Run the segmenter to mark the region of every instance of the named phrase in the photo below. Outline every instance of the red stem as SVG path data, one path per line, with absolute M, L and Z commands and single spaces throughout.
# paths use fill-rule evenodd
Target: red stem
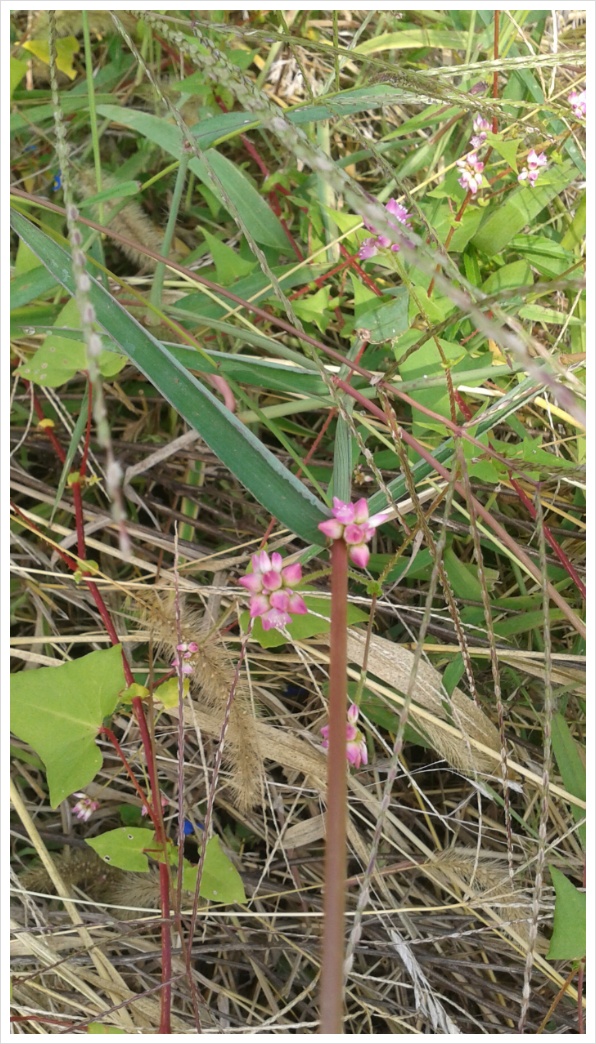
M 346 833 L 347 779 L 346 734 L 347 710 L 347 617 L 348 591 L 348 557 L 347 544 L 342 539 L 333 541 L 331 551 L 331 613 L 329 699 L 329 733 L 323 933 L 320 990 L 320 1034 L 343 1034 L 343 972 L 345 941 L 346 866 L 347 856 Z
M 587 594 L 585 586 L 571 562 L 546 524 L 543 524 L 544 536 L 566 571 L 576 585 L 583 598 L 586 600 Z M 536 520 L 537 516 L 536 511 L 532 502 L 521 486 L 510 474 L 510 479 L 512 486 L 518 494 L 524 505 L 533 519 Z
M 171 1034 L 171 989 L 172 965 L 170 910 L 170 880 L 167 847 L 167 837 L 163 820 L 160 792 L 153 745 L 145 717 L 142 700 L 136 696 L 132 701 L 132 708 L 139 728 L 151 786 L 151 804 L 147 803 L 148 810 L 154 826 L 157 843 L 162 850 L 165 862 L 160 862 L 160 892 L 162 959 L 162 990 L 160 996 L 160 1024 L 159 1033 Z M 80 481 L 75 481 L 72 486 L 77 542 L 78 559 L 85 559 L 86 553 L 83 510 L 82 485 Z M 100 591 L 88 575 L 83 575 L 84 580 L 94 600 L 113 645 L 120 644 L 117 633 Z M 144 797 L 143 792 L 130 772 L 128 764 L 112 731 L 103 729 L 116 745 L 124 764 L 140 794 Z M 129 686 L 134 683 L 134 674 L 122 649 L 123 673 Z M 51 429 L 47 429 L 60 460 L 64 461 L 65 457 L 63 449 Z M 78 569 L 80 565 L 60 550 L 61 557 L 73 572 Z M 43 420 L 43 411 L 34 394 L 34 409 Z M 85 463 L 90 428 L 88 419 L 86 442 L 83 459 Z M 40 530 L 32 523 L 33 528 L 41 534 Z

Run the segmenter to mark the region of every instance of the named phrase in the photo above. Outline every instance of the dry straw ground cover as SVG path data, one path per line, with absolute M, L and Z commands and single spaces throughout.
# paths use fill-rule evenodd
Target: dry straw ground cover
M 349 548 L 347 626 L 347 875 L 342 1027 L 348 1034 L 583 1034 L 585 933 L 585 18 L 580 11 L 182 11 L 167 5 L 162 11 L 13 12 L 10 18 L 12 219 L 11 410 L 12 617 L 11 872 L 12 1030 L 17 1033 L 311 1034 L 320 1029 L 327 787 L 329 677 L 335 646 L 330 621 L 330 539 Z

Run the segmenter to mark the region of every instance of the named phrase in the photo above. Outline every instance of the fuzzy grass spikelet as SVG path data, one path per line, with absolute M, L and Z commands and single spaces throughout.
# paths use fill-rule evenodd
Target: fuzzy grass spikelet
M 224 763 L 229 775 L 229 785 L 235 806 L 245 813 L 261 801 L 263 790 L 263 763 L 259 748 L 255 719 L 250 692 L 242 674 L 235 680 L 235 662 L 217 632 L 207 625 L 202 614 L 188 608 L 182 600 L 180 607 L 180 626 L 178 631 L 174 595 L 167 598 L 158 597 L 151 606 L 146 606 L 143 611 L 148 623 L 158 657 L 170 663 L 178 657 L 180 645 L 190 646 L 193 651 L 185 662 L 185 673 L 203 708 L 212 712 L 223 722 L 230 691 L 235 688 L 225 740 Z

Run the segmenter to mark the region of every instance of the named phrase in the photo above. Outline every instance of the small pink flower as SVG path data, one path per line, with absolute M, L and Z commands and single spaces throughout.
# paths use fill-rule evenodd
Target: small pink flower
M 359 248 L 358 255 L 361 260 L 366 260 L 375 256 L 378 251 L 376 237 L 369 237 L 363 241 Z
M 527 180 L 528 184 L 533 187 L 540 173 L 540 169 L 546 167 L 548 162 L 545 153 L 537 154 L 533 148 L 529 153 L 527 159 L 527 167 L 522 168 L 517 181 L 521 183 Z
M 252 556 L 253 572 L 239 579 L 239 583 L 251 593 L 250 604 L 250 618 L 261 617 L 263 629 L 282 628 L 292 622 L 292 614 L 299 615 L 307 613 L 307 608 L 302 597 L 293 590 L 302 580 L 302 569 L 300 563 L 292 563 L 284 566 L 282 556 L 275 552 L 270 556 L 264 550 Z
M 567 100 L 572 107 L 573 114 L 579 119 L 585 119 L 586 115 L 586 90 L 579 92 L 574 91 L 568 96 Z
M 168 805 L 168 799 L 162 792 L 161 797 L 161 806 L 163 811 Z M 149 814 L 149 810 L 146 804 L 143 803 L 141 810 L 141 816 L 145 817 Z
M 474 137 L 470 139 L 470 144 L 474 146 L 474 148 L 480 148 L 486 140 L 486 131 L 490 131 L 491 127 L 491 120 L 485 120 L 483 116 L 476 116 L 474 123 Z
M 182 663 L 178 657 L 175 657 L 171 662 L 171 667 L 177 670 L 180 669 L 180 673 L 183 675 L 188 676 L 192 675 L 194 671 L 192 664 L 186 662 Z
M 400 248 L 399 244 L 395 243 L 387 236 L 380 233 L 364 216 L 363 223 L 369 232 L 373 232 L 374 236 L 365 239 L 358 250 L 360 259 L 365 260 L 375 256 L 380 248 L 389 248 L 394 252 L 398 252 Z M 392 217 L 396 218 L 399 224 L 409 228 L 410 215 L 404 206 L 394 199 L 390 199 L 385 205 L 385 209 Z M 398 225 L 394 221 L 388 220 L 390 227 L 398 230 Z
M 72 810 L 75 816 L 81 821 L 86 822 L 90 819 L 93 814 L 100 806 L 100 802 L 92 799 L 83 792 L 77 792 L 72 796 L 79 798 Z
M 482 184 L 482 173 L 484 169 L 484 163 L 479 161 L 475 152 L 471 152 L 464 157 L 457 160 L 456 164 L 459 169 L 461 177 L 458 179 L 460 186 L 475 195 Z
M 356 726 L 359 713 L 358 707 L 353 703 L 349 708 L 347 713 L 346 736 L 346 754 L 348 762 L 357 769 L 368 763 L 368 756 L 365 737 Z M 323 737 L 322 744 L 325 749 L 328 749 L 329 743 L 329 725 L 321 727 L 321 733 Z
M 346 504 L 334 496 L 333 501 L 332 518 L 318 524 L 318 528 L 326 536 L 333 540 L 343 539 L 348 546 L 349 557 L 354 564 L 365 569 L 369 560 L 370 554 L 367 544 L 374 534 L 374 530 L 388 518 L 389 512 L 384 511 L 369 517 L 367 502 L 363 497 L 353 504 Z
M 475 117 L 473 125 L 474 135 L 470 140 L 470 142 L 475 150 L 480 147 L 486 142 L 487 132 L 491 127 L 491 122 L 479 115 Z

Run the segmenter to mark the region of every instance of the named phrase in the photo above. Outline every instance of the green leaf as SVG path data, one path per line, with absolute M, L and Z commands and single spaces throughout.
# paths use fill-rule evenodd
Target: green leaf
M 553 716 L 551 727 L 553 750 L 566 791 L 585 802 L 586 798 L 586 770 L 580 747 L 574 740 L 565 719 L 562 714 L 558 713 Z M 571 812 L 576 822 L 585 819 L 586 810 L 578 806 L 571 804 Z M 585 822 L 578 828 L 577 833 L 584 850 L 586 845 L 586 826 Z
M 538 214 L 575 179 L 576 173 L 573 164 L 566 162 L 561 167 L 549 171 L 543 175 L 543 180 L 539 180 L 534 188 L 522 184 L 510 194 L 503 205 L 488 210 L 487 217 L 472 240 L 473 245 L 488 256 L 493 256 L 502 252 L 509 244 L 512 238 L 522 231 L 525 226 L 531 226 Z
M 218 903 L 227 904 L 237 903 L 242 904 L 246 903 L 246 896 L 242 879 L 236 868 L 230 859 L 221 848 L 220 839 L 214 835 L 207 841 L 205 860 L 202 875 L 200 891 L 201 897 Z M 183 887 L 190 892 L 195 891 L 198 868 L 185 863 L 183 873 Z
M 515 236 L 509 245 L 514 252 L 522 255 L 541 275 L 552 276 L 558 276 L 573 265 L 576 259 L 574 253 L 569 249 L 564 248 L 565 236 L 561 244 L 555 241 L 539 235 Z
M 76 37 L 68 36 L 56 39 L 56 65 L 58 69 L 72 80 L 76 77 L 76 71 L 73 65 L 73 57 L 80 50 L 80 45 Z M 22 46 L 46 65 L 50 65 L 49 41 L 40 39 L 26 41 Z
M 10 99 L 26 72 L 29 64 L 27 60 L 20 60 L 10 55 Z
M 23 307 L 36 298 L 46 295 L 57 286 L 57 281 L 45 267 L 41 265 L 20 275 L 11 281 L 11 307 L 13 311 Z
M 136 197 L 139 195 L 140 181 L 124 181 L 105 189 L 100 192 L 86 198 L 77 203 L 79 210 L 83 211 L 100 203 L 105 201 L 127 197 Z
M 218 282 L 223 286 L 229 286 L 236 280 L 250 274 L 257 264 L 256 260 L 248 261 L 239 256 L 238 251 L 228 246 L 207 231 L 202 230 L 207 245 L 215 265 Z
M 495 634 L 501 637 L 506 638 L 525 633 L 536 628 L 541 629 L 544 625 L 544 612 L 542 609 L 531 612 L 520 613 L 520 614 L 498 622 L 494 626 Z M 565 618 L 564 613 L 558 609 L 551 609 L 548 614 L 548 618 L 551 625 Z
M 355 54 L 372 54 L 388 50 L 418 49 L 422 48 L 437 47 L 443 49 L 466 50 L 469 38 L 468 33 L 455 31 L 430 29 L 423 27 L 412 29 L 407 29 L 374 37 L 365 41 L 354 48 Z
M 41 105 L 37 103 L 22 105 L 23 116 L 18 113 L 12 114 L 10 120 L 10 130 L 11 136 L 22 130 L 30 131 L 31 123 L 38 127 L 45 122 L 54 120 L 54 106 L 50 103 Z M 86 93 L 82 95 L 62 92 L 60 102 L 64 115 L 69 115 L 80 112 L 87 112 L 89 108 L 89 99 Z M 113 101 L 112 96 L 108 94 L 96 96 L 96 103 Z
M 157 699 L 167 708 L 177 707 L 179 703 L 179 693 L 178 676 L 166 680 L 156 689 L 154 694 Z M 188 696 L 190 689 L 190 682 L 188 678 L 183 678 L 183 697 Z
M 98 321 L 122 350 L 189 424 L 195 429 L 218 457 L 272 515 L 308 543 L 321 544 L 317 523 L 330 516 L 328 510 L 258 439 L 255 435 L 219 402 L 196 378 L 189 374 L 170 352 L 122 308 L 97 281 L 92 279 L 90 295 Z M 65 251 L 20 214 L 12 212 L 13 228 L 31 247 L 69 293 L 74 294 L 74 283 L 70 257 Z
M 586 191 L 577 202 L 573 219 L 561 242 L 561 247 L 569 251 L 581 249 L 586 233 Z
M 204 161 L 193 157 L 188 167 L 215 195 L 224 207 L 226 206 L 219 187 L 210 177 L 210 170 L 214 173 L 224 187 L 226 195 L 242 216 L 250 233 L 257 242 L 288 252 L 289 244 L 281 223 L 244 173 L 231 160 L 210 148 L 204 155 Z M 130 127 L 177 159 L 181 159 L 183 138 L 179 129 L 164 119 L 134 109 L 110 105 L 98 105 L 98 112 L 117 123 Z
M 303 597 L 309 611 L 307 614 L 297 615 L 287 627 L 287 631 L 294 640 L 300 641 L 317 635 L 329 633 L 330 629 L 330 600 L 305 594 Z M 258 616 L 254 621 L 252 636 L 264 648 L 275 648 L 286 643 L 287 639 L 281 632 L 276 629 L 265 631 Z M 370 614 L 349 603 L 347 611 L 348 625 L 351 626 L 359 622 L 367 622 Z M 248 612 L 241 614 L 240 622 L 242 629 L 246 631 L 249 621 L 249 615 Z
M 580 891 L 555 867 L 549 866 L 556 894 L 553 930 L 547 960 L 581 960 L 586 955 L 586 894 Z
M 409 302 L 408 293 L 405 287 L 400 287 L 394 295 L 378 304 L 361 312 L 358 316 L 358 326 L 370 331 L 370 342 L 375 343 L 381 343 L 392 339 L 405 331 L 408 327 L 408 310 Z
M 448 577 L 456 595 L 461 598 L 472 601 L 482 601 L 482 588 L 477 576 L 477 568 L 472 565 L 460 561 L 451 547 L 445 549 L 443 557 L 445 567 Z
M 96 1021 L 88 1023 L 87 1032 L 89 1034 L 107 1034 L 114 1035 L 112 1034 L 123 1035 L 126 1031 L 113 1026 L 106 1025 Z
M 113 713 L 118 701 L 118 696 L 125 684 L 120 645 L 106 650 L 97 651 L 59 666 L 21 672 L 11 676 L 11 729 L 16 736 L 30 745 L 40 755 L 46 769 L 51 805 L 54 809 L 69 795 L 90 783 L 101 768 L 103 760 L 95 739 L 104 719 Z
M 107 863 L 120 869 L 128 871 L 140 871 L 145 872 L 150 869 L 146 852 L 148 849 L 153 858 L 157 857 L 157 851 L 154 831 L 149 828 L 125 826 L 112 830 L 90 839 L 86 839 L 86 843 Z
M 448 387 L 441 356 L 435 340 L 428 340 L 418 350 L 398 366 L 401 377 L 405 381 L 442 375 L 445 376 L 445 382 L 443 386 L 432 387 L 427 390 L 417 390 L 415 394 L 416 401 L 422 406 L 426 407 L 446 417 L 450 417 L 450 405 Z M 413 433 L 418 437 L 423 436 L 430 431 L 444 433 L 444 425 L 412 407 Z M 447 361 L 454 364 L 466 354 L 461 345 L 439 338 L 438 342 Z M 420 331 L 413 329 L 405 333 L 399 340 L 395 353 L 397 358 L 404 354 L 408 347 L 419 339 Z
M 526 286 L 532 284 L 533 280 L 530 266 L 527 261 L 522 259 L 510 263 L 500 267 L 487 278 L 482 286 L 483 292 L 487 294 L 493 294 L 501 290 L 507 289 L 511 290 L 521 286 Z
M 458 653 L 448 665 L 443 674 L 443 685 L 447 694 L 450 696 L 457 685 L 465 673 L 465 663 L 462 654 Z
M 318 291 L 313 294 L 301 297 L 293 303 L 294 310 L 298 316 L 306 322 L 314 323 L 323 334 L 326 330 L 331 319 L 330 308 L 331 287 L 327 286 L 323 286 Z
M 503 139 L 500 134 L 495 135 L 491 132 L 487 132 L 487 144 L 493 147 L 516 173 L 518 173 L 517 160 L 517 152 L 523 139 Z
M 77 373 L 87 368 L 87 349 L 84 342 L 65 336 L 61 333 L 50 333 L 29 361 L 20 365 L 16 372 L 20 375 L 44 387 L 57 387 L 65 383 Z M 98 356 L 99 371 L 106 377 L 110 377 L 121 371 L 126 364 L 126 359 L 119 353 L 112 352 L 104 348 Z M 72 297 L 60 312 L 55 321 L 54 326 L 64 329 L 80 330 L 80 317 L 78 305 Z

